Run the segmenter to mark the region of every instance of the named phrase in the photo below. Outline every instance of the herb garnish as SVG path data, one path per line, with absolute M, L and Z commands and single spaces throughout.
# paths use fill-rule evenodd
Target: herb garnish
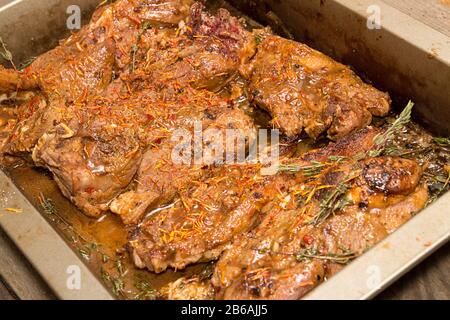
M 299 251 L 296 255 L 296 259 L 299 261 L 303 261 L 309 259 L 313 259 L 328 260 L 336 263 L 343 264 L 347 264 L 351 260 L 355 259 L 359 255 L 355 252 L 344 248 L 342 253 L 330 253 L 322 254 L 315 248 L 307 248 Z
M 450 138 L 439 137 L 435 137 L 434 139 L 433 137 L 433 141 L 441 147 L 450 147 Z
M 352 201 L 344 197 L 351 187 L 350 182 L 356 178 L 359 174 L 359 171 L 349 173 L 333 190 L 329 191 L 327 195 L 320 203 L 320 209 L 318 213 L 308 222 L 308 223 L 316 226 L 320 224 L 325 220 L 331 215 L 349 205 L 353 202 Z
M 368 154 L 369 157 L 376 157 L 380 156 L 384 152 L 386 148 L 386 144 L 390 139 L 394 138 L 396 134 L 400 131 L 410 122 L 411 118 L 412 109 L 414 105 L 413 101 L 409 101 L 407 105 L 394 122 L 387 130 L 380 134 L 374 137 L 375 150 L 369 151 Z
M 7 61 L 12 65 L 15 70 L 16 68 L 16 67 L 13 61 L 13 57 L 11 52 L 7 49 L 6 44 L 4 43 L 2 38 L 0 36 L 0 57 Z

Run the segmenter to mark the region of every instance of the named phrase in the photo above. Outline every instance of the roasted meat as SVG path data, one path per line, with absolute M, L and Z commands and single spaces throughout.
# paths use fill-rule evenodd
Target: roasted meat
M 203 7 L 200 3 L 196 3 L 192 6 L 190 15 L 177 31 L 172 33 L 171 38 L 167 37 L 155 46 L 147 41 L 148 36 L 144 34 L 141 38 L 141 44 L 137 46 L 137 65 L 154 78 L 167 81 L 176 81 L 181 84 L 199 88 L 207 88 L 213 90 L 217 90 L 224 86 L 238 71 L 238 69 L 254 55 L 256 48 L 256 44 L 253 34 L 245 29 L 237 18 L 231 16 L 227 10 L 221 9 L 214 15 L 205 12 Z
M 161 272 L 170 266 L 180 270 L 189 264 L 201 261 L 208 261 L 216 259 L 237 235 L 249 231 L 256 225 L 261 214 L 260 209 L 275 197 L 279 196 L 280 191 L 287 190 L 303 176 L 293 177 L 288 174 L 282 173 L 272 176 L 261 176 L 261 165 L 232 165 L 215 169 L 210 175 L 194 184 L 196 186 L 180 192 L 180 196 L 170 208 L 158 212 L 149 216 L 133 233 L 131 244 L 136 265 L 142 268 L 146 267 L 154 272 Z M 379 130 L 373 129 L 366 129 L 329 146 L 329 152 L 313 151 L 296 160 L 286 160 L 286 164 L 295 161 L 310 164 L 314 161 L 326 161 L 331 155 L 349 157 L 356 155 L 354 145 L 360 145 L 356 152 L 363 152 L 369 150 L 373 145 L 373 138 Z
M 272 121 L 275 126 L 283 130 L 286 135 L 291 136 L 300 135 L 304 130 L 311 138 L 317 138 L 321 133 L 326 132 L 330 138 L 335 140 L 341 138 L 351 132 L 364 127 L 371 123 L 372 115 L 379 116 L 385 116 L 390 108 L 390 99 L 388 95 L 365 83 L 359 78 L 347 67 L 318 52 L 303 44 L 275 36 L 269 35 L 263 37 L 262 43 L 258 46 L 258 51 L 255 57 L 243 72 L 250 82 L 250 89 L 257 105 L 267 110 L 273 117 Z
M 37 84 L 35 80 L 25 76 L 21 73 L 12 69 L 6 69 L 0 64 L 0 93 L 4 93 L 17 91 L 22 90 L 28 90 L 36 88 Z
M 120 215 L 125 224 L 136 223 L 150 209 L 170 202 L 178 193 L 183 191 L 202 177 L 211 174 L 211 165 L 221 164 L 225 156 L 226 142 L 226 131 L 230 129 L 238 130 L 246 140 L 242 146 L 237 145 L 236 147 L 245 149 L 254 138 L 255 127 L 252 119 L 239 109 L 228 109 L 222 105 L 222 108 L 209 108 L 204 110 L 201 117 L 197 119 L 204 127 L 201 135 L 205 136 L 211 131 L 210 141 L 206 136 L 202 144 L 202 150 L 207 150 L 208 144 L 220 144 L 220 154 L 209 154 L 205 152 L 197 159 L 190 155 L 187 163 L 175 161 L 173 153 L 179 141 L 167 140 L 160 144 L 149 148 L 145 153 L 136 178 L 137 183 L 135 189 L 123 194 L 111 204 L 111 210 Z M 193 138 L 185 147 L 191 148 L 190 154 L 194 152 Z M 193 134 L 193 127 L 185 127 L 187 134 Z M 222 139 L 216 135 L 221 133 Z
M 316 217 L 324 213 L 324 200 L 337 189 L 342 188 L 342 181 L 348 181 L 348 172 L 355 169 L 344 164 L 329 168 L 320 178 L 320 184 L 316 185 L 317 180 L 293 186 L 283 197 L 284 201 L 274 201 L 265 208 L 268 212 L 257 228 L 236 238 L 233 243 L 224 253 L 217 264 L 212 280 L 219 292 L 218 297 L 226 299 L 298 299 L 338 269 L 335 265 L 339 263 L 345 263 L 361 254 L 395 230 L 424 207 L 428 199 L 428 189 L 419 183 L 423 169 L 413 160 L 386 157 L 388 158 L 372 158 L 362 162 L 345 197 L 346 203 L 329 214 L 317 223 Z M 323 192 L 332 187 L 333 191 Z
M 207 91 L 202 91 L 186 88 L 182 91 L 171 85 L 158 84 L 152 83 L 132 96 L 119 94 L 114 98 L 114 94 L 109 95 L 110 98 L 94 97 L 87 106 L 66 108 L 59 124 L 52 128 L 42 135 L 33 149 L 33 159 L 35 164 L 49 169 L 54 175 L 65 195 L 87 214 L 95 217 L 108 210 L 111 202 L 129 186 L 137 172 L 137 193 L 126 193 L 111 205 L 113 211 L 122 215 L 125 221 L 136 221 L 151 204 L 155 205 L 171 199 L 182 181 L 188 183 L 191 177 L 179 171 L 168 171 L 168 164 L 185 172 L 190 171 L 193 167 L 173 164 L 171 157 L 174 144 L 170 139 L 175 130 L 191 130 L 195 121 L 201 121 L 205 126 L 209 121 L 211 126 L 222 123 L 224 118 L 229 121 L 222 124 L 225 129 L 240 126 L 244 131 L 251 127 L 252 120 L 241 111 L 230 109 L 227 102 Z M 216 121 L 208 119 L 214 114 L 218 115 Z M 151 181 L 156 178 L 156 185 Z M 172 178 L 178 176 L 178 180 Z
M 165 287 L 161 293 L 171 299 L 298 299 L 400 226 L 426 205 L 429 193 L 422 179 L 427 160 L 420 162 L 404 158 L 408 153 L 385 152 L 397 130 L 371 127 L 372 116 L 381 117 L 389 114 L 391 101 L 388 95 L 365 83 L 347 67 L 303 44 L 276 36 L 268 29 L 250 30 L 244 21 L 224 9 L 208 11 L 202 3 L 189 0 L 116 0 L 99 6 L 88 24 L 39 57 L 23 71 L 8 70 L 0 66 L 0 102 L 16 98 L 17 107 L 7 115 L 17 117 L 0 122 L 1 155 L 20 157 L 51 172 L 62 193 L 86 215 L 96 218 L 110 211 L 120 217 L 129 235 L 128 249 L 136 267 L 160 273 L 169 268 L 180 269 L 199 262 L 218 261 L 206 276 L 183 277 Z M 256 132 L 260 127 L 282 129 L 281 143 L 271 139 L 258 146 L 258 150 L 280 147 L 281 153 L 276 174 L 263 174 L 268 164 L 247 157 L 261 139 Z M 298 139 L 320 148 L 304 151 Z

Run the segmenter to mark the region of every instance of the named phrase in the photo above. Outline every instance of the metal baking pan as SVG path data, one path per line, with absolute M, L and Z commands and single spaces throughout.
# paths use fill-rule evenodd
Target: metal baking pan
M 283 28 L 290 31 L 296 38 L 344 63 L 351 65 L 360 75 L 370 80 L 382 89 L 389 91 L 397 100 L 410 99 L 416 101 L 415 116 L 417 121 L 436 134 L 449 136 L 450 130 L 450 38 L 406 15 L 381 1 L 367 0 L 309 0 L 255 1 L 231 1 L 233 5 L 263 23 L 267 23 L 267 12 L 271 11 L 283 21 Z M 58 296 L 63 299 L 114 299 L 94 273 L 72 249 L 62 235 L 39 211 L 35 201 L 28 189 L 32 183 L 27 183 L 26 179 L 19 183 L 0 170 L 0 226 L 16 244 Z M 393 234 L 353 262 L 332 278 L 311 292 L 305 299 L 368 299 L 375 296 L 398 278 L 449 240 L 450 236 L 450 217 L 447 211 L 450 206 L 450 192 L 423 211 Z M 0 0 L 0 35 L 18 62 L 39 54 L 49 49 L 68 33 L 66 26 L 67 8 L 71 5 L 78 5 L 82 10 L 82 20 L 87 21 L 99 0 Z M 381 14 L 381 29 L 367 29 L 368 8 L 374 5 Z M 81 287 L 74 288 L 70 284 L 71 266 L 76 266 L 82 280 Z M 6 208 L 22 208 L 22 214 L 3 214 Z

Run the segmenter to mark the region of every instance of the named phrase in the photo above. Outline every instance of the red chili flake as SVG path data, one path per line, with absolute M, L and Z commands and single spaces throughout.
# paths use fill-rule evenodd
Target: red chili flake
M 312 245 L 314 243 L 314 239 L 313 237 L 309 235 L 305 235 L 303 238 L 303 243 L 307 245 Z
M 146 114 L 146 117 L 148 121 L 152 121 L 156 118 L 150 114 Z
M 175 121 L 177 119 L 176 115 L 173 114 L 169 116 L 169 120 Z
M 95 191 L 94 187 L 87 187 L 85 190 L 85 192 L 91 194 Z
M 154 143 L 156 144 L 160 144 L 162 142 L 162 138 L 159 138 L 155 140 Z

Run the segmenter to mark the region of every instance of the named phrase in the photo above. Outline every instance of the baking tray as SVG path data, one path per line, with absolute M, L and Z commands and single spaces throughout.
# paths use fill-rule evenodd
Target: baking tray
M 379 87 L 390 92 L 399 102 L 410 98 L 416 102 L 415 116 L 418 121 L 437 135 L 450 135 L 450 93 L 448 89 L 450 76 L 450 42 L 449 38 L 381 1 L 367 0 L 311 0 L 253 1 L 231 1 L 235 6 L 264 23 L 271 23 L 274 19 L 267 19 L 266 13 L 271 11 L 283 21 L 284 29 L 288 30 L 298 39 L 355 68 L 359 74 L 371 80 Z M 373 297 L 411 268 L 448 241 L 450 237 L 450 216 L 447 211 L 450 206 L 450 192 L 423 211 L 393 234 L 353 262 L 332 278 L 311 292 L 305 299 L 368 299 Z M 0 212 L 4 212 L 5 208 L 22 208 L 22 214 L 1 214 L 0 225 L 58 296 L 63 299 L 112 299 L 113 297 L 89 268 L 69 246 L 57 230 L 53 228 L 34 205 L 35 201 L 26 197 L 27 183 L 16 185 L 5 173 L 0 171 Z M 98 0 L 14 0 L 0 0 L 0 34 L 15 58 L 19 62 L 48 50 L 67 34 L 66 23 L 68 5 L 79 5 L 82 10 L 82 20 L 87 21 Z M 369 30 L 366 25 L 369 7 L 376 5 L 380 10 L 382 21 L 382 29 Z M 80 289 L 70 285 L 71 266 L 76 266 L 82 280 Z

